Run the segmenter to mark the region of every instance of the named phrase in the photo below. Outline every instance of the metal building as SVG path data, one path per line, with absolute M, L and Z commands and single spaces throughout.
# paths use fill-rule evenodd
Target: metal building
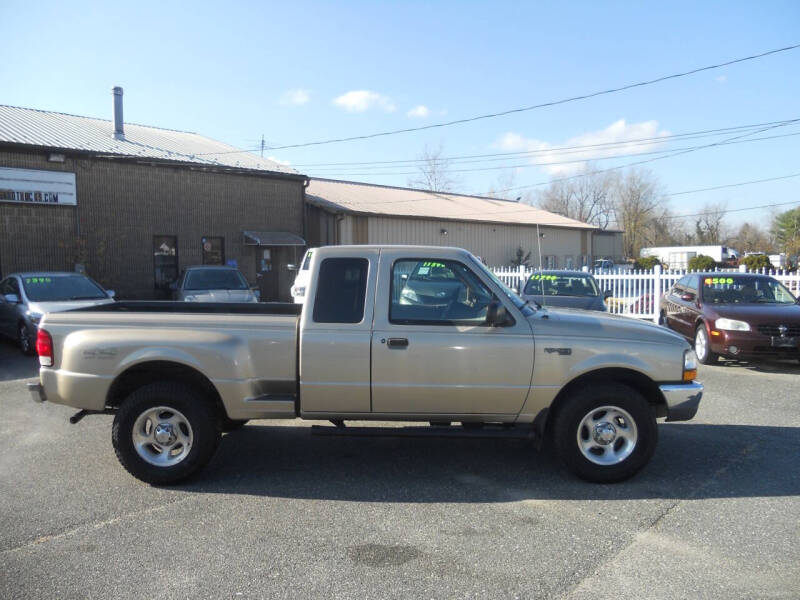
M 477 196 L 434 192 L 353 182 L 312 178 L 307 189 L 307 229 L 309 245 L 344 244 L 412 244 L 455 246 L 466 248 L 492 266 L 509 265 L 519 248 L 531 254 L 530 264 L 537 267 L 540 244 L 544 267 L 550 268 L 579 268 L 592 263 L 594 238 L 598 231 L 597 227 L 516 202 Z M 603 250 L 613 247 L 606 238 L 621 237 L 621 232 L 609 232 L 603 235 Z

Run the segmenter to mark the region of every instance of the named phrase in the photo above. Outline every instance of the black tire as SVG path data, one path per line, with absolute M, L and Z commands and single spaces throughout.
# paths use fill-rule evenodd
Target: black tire
M 235 431 L 240 429 L 250 421 L 247 419 L 231 419 L 227 416 L 223 416 L 220 421 L 221 426 L 221 430 L 223 433 L 227 433 Z
M 554 416 L 551 431 L 555 452 L 563 464 L 578 477 L 588 481 L 600 483 L 611 483 L 625 480 L 633 476 L 649 462 L 657 446 L 658 433 L 655 414 L 645 398 L 637 391 L 627 385 L 609 382 L 589 385 L 576 392 L 561 405 Z M 595 410 L 606 406 L 615 407 L 629 413 L 634 423 L 637 434 L 636 439 L 629 454 L 619 462 L 605 465 L 597 464 L 586 457 L 578 442 L 579 431 L 583 429 L 580 423 Z
M 28 356 L 32 356 L 36 354 L 35 340 L 31 337 L 26 324 L 22 321 L 20 321 L 17 328 L 18 334 L 17 342 L 22 353 Z
M 207 464 L 215 452 L 220 440 L 220 425 L 214 405 L 201 394 L 180 382 L 157 382 L 142 387 L 130 394 L 122 403 L 115 416 L 112 428 L 112 441 L 117 458 L 122 465 L 131 475 L 149 484 L 160 485 L 176 483 L 191 476 Z M 154 407 L 165 407 L 176 410 L 184 416 L 190 427 L 192 440 L 187 453 L 177 464 L 166 466 L 156 466 L 146 461 L 138 452 L 133 441 L 134 425 L 139 417 Z
M 697 359 L 701 364 L 708 365 L 718 363 L 719 355 L 711 351 L 710 340 L 704 324 L 700 324 L 697 328 L 695 334 L 694 348 Z M 698 337 L 701 336 L 704 341 L 702 345 L 698 344 Z M 702 356 L 700 351 L 698 349 L 698 347 L 706 349 Z

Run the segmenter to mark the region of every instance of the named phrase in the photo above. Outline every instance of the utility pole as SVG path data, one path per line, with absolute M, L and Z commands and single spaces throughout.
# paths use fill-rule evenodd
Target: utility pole
M 261 158 L 263 158 L 263 156 L 265 144 L 264 134 L 262 134 L 261 141 Z

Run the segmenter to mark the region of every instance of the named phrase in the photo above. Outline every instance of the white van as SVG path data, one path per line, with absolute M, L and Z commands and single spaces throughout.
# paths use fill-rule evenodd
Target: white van
M 316 248 L 309 248 L 304 255 L 302 260 L 293 285 L 290 290 L 294 303 L 304 304 L 306 289 L 309 282 L 310 271 L 309 266 L 312 255 Z

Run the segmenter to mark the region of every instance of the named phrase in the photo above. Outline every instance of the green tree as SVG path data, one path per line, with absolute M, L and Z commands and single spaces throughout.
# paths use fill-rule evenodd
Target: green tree
M 638 270 L 650 270 L 654 269 L 656 265 L 661 265 L 660 261 L 657 257 L 653 256 L 639 257 L 634 263 L 634 268 Z
M 771 232 L 780 250 L 790 256 L 794 256 L 800 253 L 800 208 L 796 208 L 779 214 L 773 219 Z
M 715 261 L 712 257 L 704 255 L 697 255 L 689 259 L 688 265 L 688 269 L 694 271 L 708 271 L 714 269 L 716 265 Z
M 745 265 L 751 271 L 761 270 L 762 268 L 773 269 L 768 256 L 763 254 L 753 254 L 744 257 L 739 263 Z
M 522 247 L 519 247 L 516 251 L 515 256 L 511 259 L 511 263 L 510 263 L 512 267 L 518 267 L 520 266 L 529 267 L 529 262 L 531 257 L 531 253 L 530 251 L 526 253 Z

